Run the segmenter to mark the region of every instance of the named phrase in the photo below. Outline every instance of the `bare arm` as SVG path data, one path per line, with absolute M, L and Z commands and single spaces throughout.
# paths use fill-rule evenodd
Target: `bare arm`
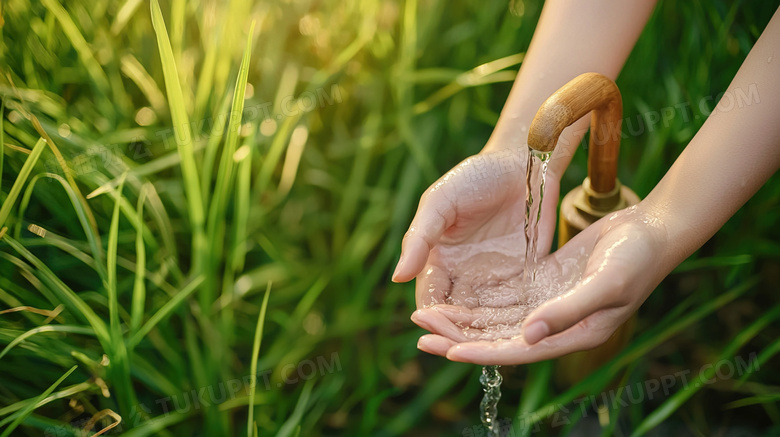
M 778 9 L 743 64 L 711 115 L 658 185 L 637 207 L 642 222 L 659 225 L 663 235 L 653 237 L 642 235 L 652 226 L 640 225 L 621 229 L 602 219 L 597 228 L 602 235 L 592 232 L 591 238 L 598 238 L 595 245 L 591 276 L 561 299 L 546 303 L 527 318 L 524 337 L 528 344 L 539 343 L 546 356 L 553 356 L 572 351 L 565 349 L 544 348 L 569 334 L 574 336 L 584 326 L 597 326 L 600 315 L 614 313 L 614 320 L 622 321 L 641 304 L 664 277 L 709 239 L 780 167 L 780 57 L 780 9 Z M 596 345 L 615 329 L 605 322 L 602 336 L 596 338 Z M 522 360 L 534 360 L 531 356 L 525 355 Z M 538 341 L 549 336 L 550 342 Z M 636 241 L 626 244 L 637 234 Z M 631 267 L 644 266 L 638 270 Z
M 509 147 L 525 146 L 530 124 L 537 110 L 550 95 L 574 77 L 586 72 L 597 72 L 613 79 L 617 77 L 654 8 L 656 0 L 629 1 L 601 0 L 592 1 L 570 0 L 555 0 L 546 2 L 526 57 L 493 134 L 485 147 L 486 151 Z M 553 170 L 559 177 L 568 165 L 577 145 L 589 126 L 589 115 L 565 130 L 556 149 Z
M 670 247 L 669 262 L 672 268 L 700 247 L 753 195 L 780 166 L 780 9 L 778 9 L 736 75 L 714 111 L 668 172 L 643 203 L 650 212 L 664 221 L 671 241 L 679 242 Z

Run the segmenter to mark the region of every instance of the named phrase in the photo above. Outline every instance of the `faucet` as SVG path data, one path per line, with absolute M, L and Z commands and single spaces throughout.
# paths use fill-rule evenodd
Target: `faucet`
M 629 188 L 621 184 L 617 177 L 617 167 L 621 134 L 622 112 L 622 97 L 616 84 L 610 79 L 598 73 L 585 73 L 568 82 L 545 101 L 535 116 L 529 129 L 528 146 L 540 152 L 552 152 L 563 130 L 591 111 L 590 140 L 588 150 L 588 175 L 582 185 L 569 192 L 561 201 L 558 241 L 560 247 L 588 226 L 609 213 L 637 204 L 640 198 Z M 636 316 L 632 316 L 602 345 L 594 349 L 565 356 L 557 359 L 556 380 L 572 385 L 581 380 L 611 359 L 627 344 L 633 331 Z
M 617 85 L 610 79 L 598 73 L 583 73 L 567 83 L 546 100 L 536 114 L 529 129 L 528 146 L 540 152 L 552 152 L 563 130 L 588 113 L 592 111 L 588 163 L 588 176 L 581 185 L 567 194 L 561 202 L 558 242 L 559 247 L 588 226 L 607 214 L 638 203 L 640 198 L 629 188 L 621 185 L 617 177 L 617 168 L 621 133 L 622 113 L 622 98 Z

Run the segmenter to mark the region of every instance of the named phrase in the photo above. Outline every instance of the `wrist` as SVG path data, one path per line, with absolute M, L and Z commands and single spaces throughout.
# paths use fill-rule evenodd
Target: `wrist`
M 527 146 L 528 130 L 534 114 L 521 116 L 515 114 L 507 108 L 502 113 L 494 129 L 485 145 L 480 153 L 488 153 L 500 151 L 506 149 L 516 149 L 525 150 Z
M 643 222 L 655 230 L 655 237 L 659 240 L 661 253 L 658 254 L 661 259 L 663 275 L 670 273 L 676 266 L 687 258 L 696 248 L 691 248 L 689 233 L 692 227 L 670 210 L 667 204 L 658 201 L 651 196 L 637 203 L 636 208 Z

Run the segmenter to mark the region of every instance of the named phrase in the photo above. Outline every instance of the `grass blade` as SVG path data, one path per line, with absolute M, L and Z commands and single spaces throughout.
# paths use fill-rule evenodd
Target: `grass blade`
M 208 229 L 209 244 L 212 260 L 221 260 L 224 247 L 224 234 L 226 207 L 235 176 L 234 171 L 234 156 L 236 151 L 244 106 L 244 100 L 250 60 L 251 56 L 252 40 L 255 23 L 253 22 L 251 26 L 233 95 L 233 100 L 226 138 L 219 167 L 214 195 L 209 206 Z M 212 293 L 216 288 L 216 281 L 209 278 L 209 282 L 200 296 L 201 308 L 207 308 L 212 304 L 214 297 Z M 214 262 L 209 267 L 209 272 L 213 273 L 218 267 Z M 223 294 L 230 291 L 223 290 Z
M 707 381 L 711 380 L 716 374 L 715 366 L 711 366 L 702 371 L 695 380 L 669 398 L 659 407 L 645 418 L 641 424 L 635 429 L 631 436 L 642 436 L 660 424 L 697 392 L 708 385 Z M 780 318 L 780 305 L 776 305 L 736 336 L 722 351 L 717 362 L 731 358 L 743 346 L 772 322 Z
M 88 381 L 69 386 L 62 389 L 39 401 L 35 406 L 35 409 L 59 399 L 68 398 L 95 387 L 93 382 Z M 32 404 L 35 399 L 26 399 L 15 403 L 0 409 L 0 416 L 4 416 L 24 408 Z
M 38 160 L 46 145 L 46 141 L 42 138 L 40 138 L 32 150 L 31 154 L 25 161 L 8 195 L 0 208 L 0 229 L 3 228 L 10 214 L 12 208 L 24 185 Z
M 105 97 L 97 100 L 102 110 L 109 111 L 104 114 L 114 116 L 114 106 L 111 104 L 109 80 L 100 64 L 94 56 L 89 44 L 84 37 L 73 20 L 63 6 L 56 0 L 42 0 L 43 4 L 54 16 L 60 24 L 66 36 L 74 48 L 91 79 L 99 91 Z
M 258 176 L 256 192 L 265 192 L 270 184 L 277 165 L 284 151 L 294 127 L 301 117 L 300 112 L 284 119 L 274 137 L 271 143 L 269 150 L 265 156 Z
M 265 317 L 272 284 L 269 281 L 265 294 L 258 318 L 254 337 L 252 355 L 250 367 L 250 375 L 252 375 L 249 396 L 249 406 L 247 424 L 247 436 L 252 436 L 255 401 L 255 395 L 257 379 L 257 370 L 259 350 L 261 344 Z
M 116 15 L 115 20 L 111 27 L 111 33 L 114 35 L 118 35 L 123 29 L 127 23 L 134 14 L 142 2 L 142 0 L 126 0 L 122 5 L 119 11 Z
M 24 409 L 17 414 L 15 419 L 3 433 L 0 437 L 8 437 L 14 429 L 18 427 L 35 408 L 37 404 L 51 394 L 57 386 L 59 386 L 78 366 L 76 365 L 59 378 L 59 379 L 40 395 Z M 1 427 L 5 423 L 0 423 Z
M 210 19 L 202 24 L 201 30 L 203 37 L 203 43 L 205 52 L 198 76 L 198 82 L 196 88 L 194 100 L 194 116 L 198 118 L 204 117 L 206 112 L 206 106 L 213 94 L 214 76 L 218 52 L 220 49 L 220 43 L 219 39 L 213 36 L 215 34 L 213 21 L 218 12 L 215 4 L 210 4 L 203 15 L 208 14 Z
M 477 86 L 500 81 L 511 81 L 515 79 L 515 72 L 511 71 L 500 71 L 522 63 L 526 53 L 517 53 L 478 66 L 457 76 L 454 81 L 437 91 L 425 100 L 414 105 L 413 110 L 414 114 L 420 114 L 429 111 L 433 108 L 458 92 L 468 87 Z
M 780 393 L 771 393 L 762 395 L 748 397 L 734 401 L 724 405 L 723 409 L 733 409 L 752 405 L 763 404 L 775 404 L 780 403 Z
M 204 208 L 198 173 L 196 166 L 193 149 L 192 134 L 172 49 L 158 1 L 152 0 L 151 5 L 152 22 L 157 38 L 166 86 L 175 139 L 181 159 L 181 166 L 185 193 L 192 229 L 192 247 L 193 259 L 192 271 L 198 273 L 201 268 L 204 260 L 207 256 L 205 244 L 204 223 Z
M 132 349 L 162 320 L 172 313 L 180 304 L 200 286 L 203 281 L 203 276 L 199 276 L 188 284 L 174 296 L 147 321 L 138 331 L 133 334 L 128 342 L 128 347 Z
M 95 335 L 94 331 L 88 327 L 71 325 L 44 325 L 32 329 L 19 336 L 9 343 L 0 353 L 0 360 L 14 347 L 34 335 L 45 332 L 62 332 L 87 335 Z
M 146 421 L 138 427 L 121 434 L 126 437 L 145 437 L 151 435 L 158 435 L 168 427 L 183 421 L 195 413 L 195 409 L 191 409 L 188 411 L 181 412 L 177 411 L 172 411 L 167 414 L 158 416 Z
M 456 385 L 463 383 L 464 378 L 474 370 L 474 366 L 462 363 L 447 362 L 436 374 L 429 378 L 418 396 L 410 403 L 409 407 L 405 409 L 394 417 L 377 436 L 383 437 L 387 437 L 399 435 L 405 435 L 426 413 L 433 404 Z
M 100 241 L 98 231 L 97 223 L 93 214 L 85 198 L 81 192 L 73 176 L 73 172 L 69 167 L 63 155 L 55 142 L 47 132 L 36 116 L 32 114 L 27 114 L 35 130 L 41 137 L 45 139 L 56 160 L 63 172 L 68 183 L 80 202 L 98 242 Z
M 119 402 L 121 412 L 126 415 L 135 403 L 134 391 L 130 377 L 130 367 L 126 344 L 121 333 L 116 270 L 117 266 L 118 232 L 120 211 L 123 198 L 122 193 L 127 172 L 121 176 L 116 194 L 109 232 L 107 255 L 107 290 L 108 298 L 111 348 L 107 351 L 110 357 L 110 364 L 108 370 L 108 374 Z
M 305 411 L 308 405 L 314 383 L 314 380 L 308 380 L 304 386 L 294 410 L 292 414 L 286 422 L 282 426 L 277 434 L 277 437 L 289 437 L 287 436 L 297 437 L 300 433 L 300 423 L 303 417 Z
M 3 237 L 7 244 L 20 254 L 36 268 L 41 278 L 56 294 L 62 303 L 64 303 L 79 314 L 90 323 L 94 332 L 106 350 L 110 350 L 110 340 L 108 330 L 103 320 L 72 290 L 53 273 L 44 263 L 18 242 L 5 234 Z
M 756 366 L 750 366 L 745 373 L 739 380 L 737 385 L 738 387 L 742 384 L 756 371 L 770 359 L 778 353 L 780 353 L 780 339 L 778 339 L 763 349 L 756 359 Z
M 121 333 L 119 323 L 118 294 L 116 273 L 117 261 L 118 233 L 119 217 L 122 192 L 126 175 L 126 173 L 122 175 L 119 186 L 117 190 L 117 197 L 114 206 L 109 232 L 107 256 L 107 289 L 109 305 L 109 316 L 112 340 L 115 345 L 117 341 L 121 341 Z
M 156 83 L 136 57 L 131 54 L 126 54 L 121 59 L 121 71 L 136 84 L 147 99 L 151 106 L 157 114 L 161 114 L 165 112 L 166 103 L 165 98 L 161 91 L 158 87 Z
M 95 233 L 94 228 L 90 225 L 89 212 L 79 197 L 79 195 L 68 182 L 62 176 L 52 173 L 44 173 L 33 176 L 21 200 L 19 210 L 19 219 L 22 221 L 33 192 L 39 179 L 44 178 L 50 178 L 59 183 L 65 191 L 84 232 L 87 239 L 94 261 L 94 268 L 104 283 L 108 283 L 107 274 L 103 264 L 99 261 L 103 255 L 99 234 Z M 14 237 L 19 238 L 21 227 L 20 226 Z
M 553 362 L 550 360 L 528 365 L 528 375 L 526 378 L 526 384 L 523 390 L 521 400 L 516 417 L 522 418 L 514 422 L 514 431 L 518 436 L 527 435 L 531 429 L 530 427 L 523 427 L 524 422 L 523 418 L 536 409 L 545 400 L 547 389 L 551 384 L 551 379 L 553 367 Z
M 226 94 L 212 116 L 213 121 L 203 155 L 202 164 L 202 191 L 206 205 L 210 202 L 212 179 L 212 175 L 219 145 L 223 137 L 228 115 L 228 109 L 231 103 L 230 96 Z
M 137 332 L 141 325 L 146 297 L 145 277 L 146 275 L 146 253 L 143 238 L 143 230 L 140 225 L 136 229 L 136 239 L 135 243 L 136 251 L 136 266 L 131 308 L 131 318 L 130 329 L 131 333 Z M 146 199 L 146 184 L 141 189 L 138 200 L 137 209 L 137 215 L 140 222 L 143 222 L 143 206 Z
M 182 45 L 185 28 L 185 0 L 172 0 L 171 5 L 171 45 L 173 54 L 177 64 L 181 61 Z
M 235 275 L 244 269 L 246 257 L 247 225 L 249 220 L 251 199 L 250 186 L 252 163 L 252 146 L 245 145 L 238 151 L 236 155 L 244 155 L 239 157 L 238 170 L 238 174 L 236 186 L 236 201 L 234 207 L 234 225 L 233 248 L 230 259 L 231 268 Z

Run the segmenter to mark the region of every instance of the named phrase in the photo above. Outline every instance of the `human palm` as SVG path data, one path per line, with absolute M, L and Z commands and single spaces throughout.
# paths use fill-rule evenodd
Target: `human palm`
M 458 305 L 479 311 L 480 307 L 501 308 L 505 315 L 524 311 L 523 299 L 517 291 L 522 281 L 525 252 L 525 240 L 524 236 L 527 147 L 514 150 L 508 149 L 488 154 L 479 154 L 466 159 L 434 183 L 422 197 L 414 220 L 404 238 L 402 255 L 393 277 L 395 282 L 405 282 L 416 276 L 416 300 L 418 309 L 440 304 Z M 559 183 L 555 174 L 549 174 L 539 231 L 538 252 L 543 255 L 549 251 L 555 224 L 555 213 Z

